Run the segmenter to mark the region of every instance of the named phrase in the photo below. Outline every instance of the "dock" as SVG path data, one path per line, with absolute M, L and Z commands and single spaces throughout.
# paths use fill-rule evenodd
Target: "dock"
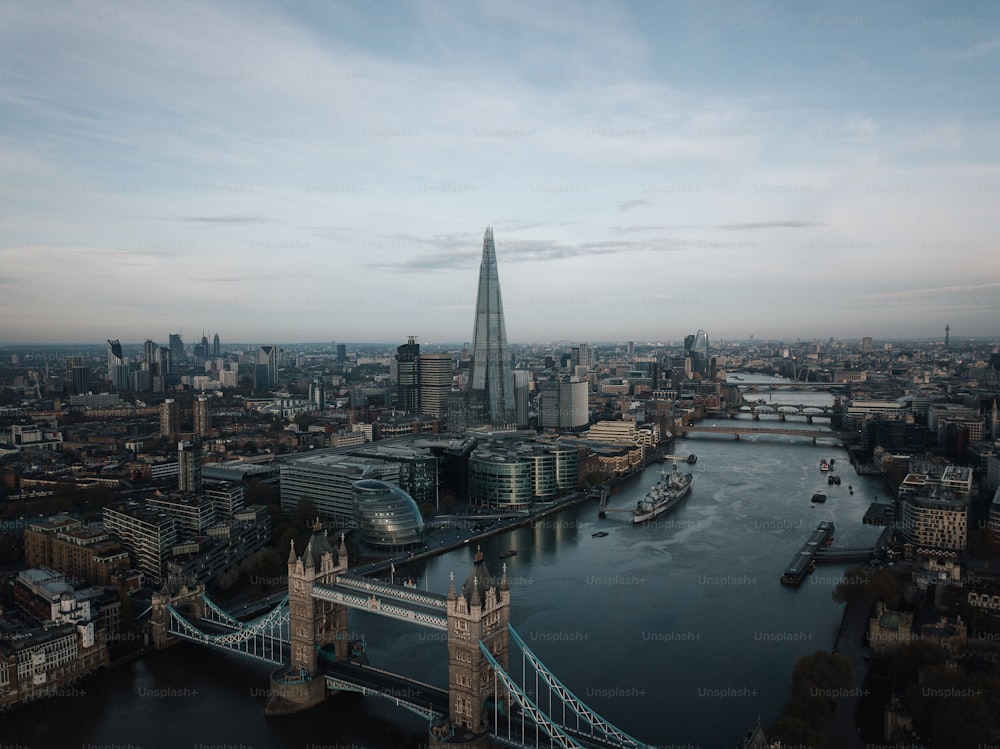
M 813 569 L 815 565 L 817 554 L 820 550 L 832 543 L 835 527 L 833 521 L 821 521 L 789 564 L 780 579 L 782 584 L 798 586 Z

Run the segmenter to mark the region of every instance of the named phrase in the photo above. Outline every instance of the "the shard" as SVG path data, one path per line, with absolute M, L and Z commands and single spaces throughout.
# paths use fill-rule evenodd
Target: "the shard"
M 512 369 L 508 349 L 492 227 L 487 227 L 484 237 L 475 315 L 469 395 L 469 412 L 470 426 L 490 426 L 496 428 L 507 428 L 516 422 Z

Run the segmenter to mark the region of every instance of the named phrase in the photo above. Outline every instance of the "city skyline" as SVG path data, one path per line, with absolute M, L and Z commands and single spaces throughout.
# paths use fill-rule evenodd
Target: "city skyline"
M 943 3 L 795 8 L 771 2 L 655 5 L 398 3 L 378 11 L 350 2 L 296 10 L 265 1 L 249 7 L 220 2 L 163 8 L 148 6 L 7 5 L 0 10 L 0 77 L 5 114 L 0 126 L 0 167 L 6 199 L 0 213 L 0 338 L 5 344 L 164 340 L 171 331 L 219 331 L 224 341 L 450 341 L 470 341 L 481 227 L 492 224 L 504 283 L 507 332 L 512 343 L 554 340 L 676 340 L 701 327 L 715 340 L 873 337 L 890 339 L 942 337 L 949 323 L 953 339 L 994 336 L 1000 307 L 1000 269 L 991 222 L 1000 188 L 1000 148 L 996 141 L 1000 8 L 974 5 L 968 12 Z

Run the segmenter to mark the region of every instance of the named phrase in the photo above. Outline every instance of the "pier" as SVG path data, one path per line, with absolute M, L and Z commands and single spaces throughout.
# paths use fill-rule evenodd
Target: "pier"
M 782 584 L 799 586 L 807 574 L 811 572 L 815 565 L 817 554 L 823 547 L 832 543 L 835 527 L 832 521 L 821 521 L 787 567 L 780 580 Z

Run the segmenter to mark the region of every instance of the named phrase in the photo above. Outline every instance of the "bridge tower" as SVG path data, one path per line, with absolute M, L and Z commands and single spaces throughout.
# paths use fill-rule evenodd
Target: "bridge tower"
M 449 587 L 447 605 L 450 721 L 455 734 L 465 734 L 475 745 L 485 746 L 495 700 L 503 712 L 509 709 L 509 697 L 501 684 L 495 688 L 493 670 L 478 646 L 481 641 L 505 671 L 509 668 L 509 646 L 510 594 L 505 565 L 500 580 L 495 579 L 486 567 L 481 549 L 477 551 L 473 567 L 460 592 L 456 590 L 453 578 Z
M 202 597 L 205 592 L 205 584 L 200 584 L 190 589 L 186 585 L 176 586 L 165 585 L 160 591 L 154 591 L 151 600 L 152 608 L 150 618 L 151 639 L 156 650 L 164 649 L 180 642 L 180 638 L 170 634 L 170 613 L 167 606 L 172 607 L 189 619 L 200 619 L 205 617 L 205 603 Z
M 348 652 L 346 607 L 333 602 L 317 601 L 312 595 L 314 585 L 331 585 L 335 583 L 337 575 L 348 570 L 348 557 L 343 534 L 338 549 L 334 550 L 318 518 L 313 526 L 314 531 L 301 557 L 297 557 L 293 541 L 288 561 L 288 595 L 289 617 L 290 665 L 279 669 L 271 675 L 271 688 L 266 709 L 268 715 L 293 713 L 312 706 L 325 699 L 325 685 L 323 678 L 317 678 L 318 651 L 325 645 L 333 644 L 337 661 L 345 660 Z

